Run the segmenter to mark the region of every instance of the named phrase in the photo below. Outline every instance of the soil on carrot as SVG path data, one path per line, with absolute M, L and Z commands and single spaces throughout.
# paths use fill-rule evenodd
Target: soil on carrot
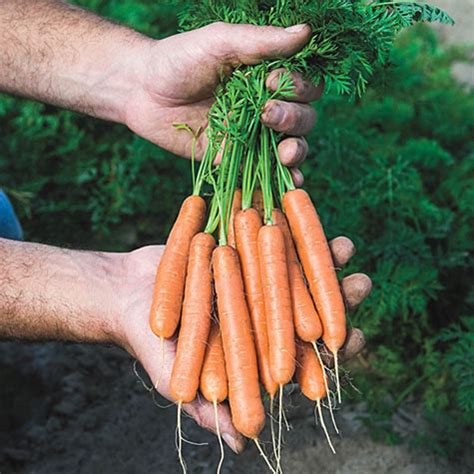
M 66 473 L 109 474 L 180 473 L 175 447 L 175 408 L 162 409 L 157 407 L 133 373 L 131 358 L 118 349 L 111 347 L 48 343 L 38 344 L 0 343 L 0 473 L 45 474 Z M 332 437 L 338 455 L 332 455 L 319 428 L 315 428 L 311 405 L 294 391 L 287 404 L 289 420 L 294 429 L 285 436 L 283 467 L 285 471 L 301 474 L 318 472 L 321 465 L 325 473 L 379 474 L 383 473 L 410 474 L 443 474 L 472 472 L 466 459 L 456 465 L 435 456 L 410 449 L 405 445 L 389 446 L 372 441 L 358 419 L 364 407 L 346 407 L 336 414 L 342 438 Z M 191 473 L 213 473 L 219 458 L 219 449 L 215 437 L 202 430 L 191 419 L 183 418 L 184 437 L 190 441 L 209 444 L 202 446 L 184 445 L 184 455 Z M 227 450 L 223 473 L 248 474 L 265 472 L 263 462 L 252 445 L 243 455 L 237 456 Z M 418 418 L 407 417 L 400 429 L 408 431 L 417 429 Z M 270 439 L 265 432 L 261 438 Z

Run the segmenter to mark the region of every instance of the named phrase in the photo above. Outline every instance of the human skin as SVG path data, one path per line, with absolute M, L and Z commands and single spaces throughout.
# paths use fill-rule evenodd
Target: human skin
M 134 132 L 162 147 L 182 156 L 190 156 L 191 138 L 187 132 L 174 129 L 172 123 L 186 123 L 195 130 L 206 127 L 206 116 L 213 99 L 213 92 L 223 72 L 228 74 L 238 64 L 254 64 L 264 59 L 291 55 L 305 44 L 310 33 L 306 25 L 297 25 L 289 31 L 280 28 L 217 24 L 157 41 L 61 1 L 43 0 L 3 0 L 0 4 L 0 90 L 41 101 L 126 125 Z M 67 340 L 81 342 L 113 343 L 122 347 L 141 362 L 163 396 L 170 398 L 168 384 L 175 352 L 175 342 L 166 340 L 163 369 L 160 356 L 160 342 L 147 325 L 156 268 L 163 250 L 162 246 L 147 247 L 123 254 L 72 251 L 39 244 L 21 243 L 0 239 L 0 337 L 33 340 Z M 261 122 L 289 136 L 279 144 L 281 162 L 291 168 L 295 184 L 302 185 L 302 175 L 296 168 L 305 158 L 308 147 L 302 136 L 310 130 L 316 118 L 314 110 L 307 103 L 320 97 L 323 87 L 315 87 L 298 75 L 294 75 L 295 93 L 292 101 L 270 101 L 262 111 Z M 343 279 L 342 286 L 350 306 L 358 305 L 370 290 L 370 279 L 361 273 Z M 221 428 L 225 440 L 236 453 L 243 449 L 244 441 L 232 425 L 228 407 L 224 404 L 219 407 Z M 214 431 L 213 406 L 199 399 L 183 407 L 202 426 Z M 343 237 L 332 242 L 337 267 L 345 264 L 355 250 L 352 243 Z M 341 358 L 354 356 L 363 346 L 363 337 L 359 330 L 351 330 Z M 267 86 L 272 90 L 281 71 L 274 71 L 267 80 Z M 202 134 L 197 145 L 197 156 L 202 155 L 207 138 Z
M 301 48 L 309 40 L 310 30 L 307 25 L 296 25 L 288 29 L 216 23 L 203 28 L 156 41 L 124 26 L 110 22 L 90 12 L 57 0 L 3 0 L 0 4 L 0 90 L 41 101 L 126 125 L 135 133 L 178 155 L 190 157 L 192 139 L 187 131 L 173 129 L 172 123 L 185 123 L 195 130 L 206 127 L 208 110 L 213 101 L 213 93 L 223 73 L 230 73 L 238 64 L 255 64 L 265 59 L 289 56 Z M 315 111 L 308 103 L 321 97 L 323 86 L 315 87 L 295 73 L 295 95 L 292 101 L 269 100 L 260 118 L 265 125 L 291 136 L 281 142 L 279 148 L 281 159 L 285 165 L 295 168 L 305 158 L 308 147 L 303 135 L 310 131 L 316 119 Z M 197 144 L 197 156 L 203 155 L 207 135 L 202 134 Z M 274 71 L 266 81 L 271 90 L 276 87 L 279 71 Z M 302 185 L 302 174 L 294 168 L 292 172 L 295 184 Z
M 164 346 L 164 359 L 162 364 L 160 339 L 149 329 L 149 310 L 151 303 L 156 267 L 165 246 L 149 246 L 127 253 L 110 253 L 68 250 L 46 245 L 0 239 L 0 338 L 30 340 L 58 340 L 95 343 L 113 343 L 123 348 L 143 365 L 160 394 L 171 400 L 169 384 L 176 347 L 175 340 L 166 340 Z M 341 284 L 348 306 L 352 308 L 360 304 L 370 291 L 371 284 L 367 276 L 359 273 L 344 278 Z M 245 442 L 232 425 L 228 406 L 224 404 L 218 407 L 221 431 L 226 442 L 235 452 L 241 452 Z M 211 431 L 215 430 L 213 405 L 200 398 L 182 407 L 201 425 Z M 345 265 L 354 252 L 354 246 L 348 238 L 340 237 L 331 242 L 335 262 L 338 267 Z M 362 333 L 354 328 L 349 334 L 346 345 L 341 351 L 341 360 L 348 360 L 362 349 L 364 343 Z

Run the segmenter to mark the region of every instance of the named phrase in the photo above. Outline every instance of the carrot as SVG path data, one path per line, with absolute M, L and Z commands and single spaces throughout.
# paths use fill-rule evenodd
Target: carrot
M 278 438 L 275 453 L 277 463 L 276 472 L 280 471 L 282 435 L 283 403 L 283 386 L 292 379 L 295 369 L 295 358 L 296 354 L 291 296 L 290 292 L 284 235 L 278 225 L 265 225 L 260 228 L 258 236 L 259 262 L 264 299 L 269 346 L 270 371 L 273 379 L 279 386 L 279 395 Z
M 345 307 L 336 274 L 329 246 L 316 210 L 308 194 L 300 189 L 288 191 L 283 197 L 283 204 L 302 265 L 323 326 L 323 340 L 329 350 L 334 356 L 338 397 L 340 402 L 340 387 L 338 373 L 338 364 L 337 353 L 345 341 L 346 335 Z
M 212 252 L 215 246 L 215 240 L 209 233 L 201 232 L 193 237 L 190 248 L 181 323 L 177 346 L 177 350 L 170 382 L 171 394 L 175 400 L 181 403 L 191 402 L 195 397 L 199 387 L 200 375 L 205 353 L 211 321 L 213 289 L 212 282 L 211 259 Z
M 327 390 L 327 384 L 325 372 L 311 344 L 302 341 L 298 341 L 297 346 L 297 360 L 296 379 L 300 387 L 303 394 L 309 399 L 315 402 L 321 424 L 331 450 L 335 453 L 335 451 L 329 436 L 322 414 L 321 405 L 321 401 L 328 395 Z
M 217 405 L 226 399 L 228 394 L 228 383 L 225 365 L 224 354 L 222 344 L 222 340 L 219 327 L 215 322 L 211 327 L 209 338 L 200 379 L 200 388 L 201 392 L 206 399 L 213 404 L 216 428 L 216 432 L 220 448 L 220 458 L 216 473 L 220 474 L 224 458 L 224 448 L 221 437 L 220 428 Z
M 252 197 L 252 206 L 255 210 L 256 209 L 262 220 L 264 219 L 265 210 L 264 206 L 263 193 L 261 189 L 258 189 L 253 192 Z
M 288 271 L 295 329 L 296 333 L 301 340 L 314 343 L 322 336 L 322 328 L 318 313 L 315 308 L 314 303 L 307 287 L 289 227 L 285 216 L 279 209 L 273 209 L 273 220 L 275 225 L 279 226 L 283 233 L 287 255 Z
M 219 326 L 215 323 L 211 325 L 206 352 L 200 378 L 200 391 L 207 400 L 212 403 L 220 403 L 226 399 L 228 394 L 228 383 L 225 365 L 222 341 Z
M 260 379 L 271 399 L 273 399 L 278 387 L 271 375 L 270 369 L 267 326 L 262 284 L 260 274 L 258 247 L 258 235 L 259 229 L 263 226 L 258 212 L 254 209 L 250 208 L 237 212 L 234 223 L 237 248 L 240 258 L 246 294 L 252 325 L 259 368 Z
M 325 369 L 316 343 L 322 334 L 322 327 L 321 322 L 306 284 L 294 243 L 285 215 L 279 209 L 274 209 L 273 214 L 273 220 L 276 225 L 280 226 L 283 232 L 287 254 L 290 285 L 290 290 L 292 295 L 292 299 L 295 329 L 297 335 L 303 341 L 311 343 L 317 356 L 321 368 L 325 374 Z M 330 412 L 336 432 L 339 433 L 334 419 L 331 399 L 328 404 Z M 326 391 L 328 391 L 327 376 L 323 378 Z
M 241 189 L 235 189 L 234 194 L 229 222 L 228 232 L 227 239 L 228 245 L 236 249 L 235 230 L 235 226 L 234 222 L 236 213 L 241 209 L 242 205 L 242 193 Z
M 233 423 L 237 430 L 247 437 L 256 440 L 265 423 L 265 413 L 260 393 L 256 354 L 252 336 L 250 319 L 244 292 L 243 284 L 238 255 L 236 250 L 229 246 L 220 246 L 214 250 L 212 260 L 217 298 L 217 304 L 221 327 L 226 369 L 229 382 L 229 400 L 231 408 Z
M 186 270 L 190 244 L 193 237 L 203 226 L 206 208 L 205 200 L 200 197 L 194 195 L 188 197 L 182 204 L 180 212 L 169 236 L 165 250 L 162 256 L 157 270 L 153 293 L 153 299 L 150 314 L 150 325 L 154 333 L 161 338 L 170 338 L 174 333 L 179 322 L 184 289 Z
M 258 236 L 259 258 L 260 269 L 264 298 L 269 345 L 269 358 L 272 378 L 278 385 L 282 386 L 291 380 L 295 369 L 295 347 L 293 317 L 286 258 L 285 243 L 281 229 L 275 225 L 265 225 L 260 228 Z
M 325 375 L 311 344 L 302 341 L 298 341 L 297 346 L 297 360 L 296 379 L 303 394 L 312 401 L 321 400 L 327 396 L 326 386 L 324 383 L 324 379 Z

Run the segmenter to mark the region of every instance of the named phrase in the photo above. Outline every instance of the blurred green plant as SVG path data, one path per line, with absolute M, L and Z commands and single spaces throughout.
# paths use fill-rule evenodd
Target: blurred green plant
M 472 268 L 472 232 L 474 192 L 474 93 L 451 77 L 450 64 L 467 57 L 462 48 L 448 49 L 439 45 L 435 33 L 423 25 L 400 37 L 391 57 L 391 68 L 379 72 L 366 97 L 352 104 L 336 96 L 326 96 L 319 106 L 319 122 L 310 140 L 313 157 L 305 164 L 306 188 L 310 190 L 331 236 L 346 234 L 355 241 L 359 252 L 346 272 L 363 271 L 372 276 L 374 285 L 370 300 L 350 316 L 352 325 L 363 328 L 368 340 L 368 349 L 364 361 L 365 369 L 353 376 L 363 393 L 360 400 L 368 400 L 371 416 L 367 421 L 377 435 L 391 441 L 397 438 L 386 422 L 403 401 L 414 396 L 422 400 L 427 416 L 443 426 L 457 427 L 457 432 L 474 421 L 474 353 L 472 304 L 473 294 L 470 289 L 470 272 Z M 450 454 L 463 446 L 441 438 L 436 446 L 438 451 Z
M 401 439 L 391 428 L 391 416 L 406 399 L 422 400 L 426 418 L 440 429 L 418 434 L 415 441 L 430 445 L 439 453 L 453 456 L 462 446 L 459 436 L 474 422 L 474 354 L 472 302 L 469 271 L 472 267 L 472 239 L 474 160 L 474 93 L 451 77 L 451 63 L 466 59 L 463 49 L 442 47 L 430 28 L 415 28 L 399 38 L 388 69 L 379 71 L 363 99 L 351 102 L 329 94 L 318 104 L 319 122 L 310 139 L 312 154 L 304 167 L 307 189 L 312 194 L 330 237 L 344 233 L 354 240 L 359 252 L 344 273 L 363 270 L 373 278 L 373 294 L 363 306 L 350 315 L 350 323 L 363 329 L 368 341 L 363 370 L 355 368 L 354 378 L 372 415 L 366 420 L 374 435 L 392 443 Z M 28 239 L 75 247 L 126 250 L 146 243 L 163 242 L 180 204 L 191 188 L 189 164 L 138 138 L 123 127 L 32 102 L 0 96 L 0 186 L 7 189 L 17 207 Z M 157 38 L 173 33 L 177 29 L 176 11 L 171 2 L 84 0 L 77 2 Z

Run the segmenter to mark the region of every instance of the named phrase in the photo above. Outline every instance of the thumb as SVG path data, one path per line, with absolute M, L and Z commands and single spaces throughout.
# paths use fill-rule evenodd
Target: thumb
M 295 25 L 288 28 L 269 26 L 261 26 L 242 24 L 215 23 L 205 28 L 211 33 L 216 45 L 217 50 L 234 66 L 242 64 L 251 65 L 256 64 L 266 59 L 274 59 L 288 57 L 299 51 L 310 40 L 311 30 L 309 26 L 305 24 Z

